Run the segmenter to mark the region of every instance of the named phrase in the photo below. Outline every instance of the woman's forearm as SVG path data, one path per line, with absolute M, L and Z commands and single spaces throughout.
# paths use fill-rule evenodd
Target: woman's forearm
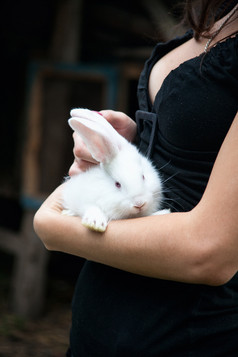
M 56 198 L 54 192 L 46 201 L 36 214 L 34 224 L 36 232 L 42 240 L 47 249 L 68 253 L 134 273 L 151 277 L 193 283 L 202 283 L 216 285 L 221 282 L 216 280 L 218 276 L 213 276 L 213 262 L 209 260 L 210 250 L 206 240 L 200 241 L 194 231 L 195 226 L 192 212 L 186 213 L 174 213 L 165 215 L 110 222 L 105 233 L 94 232 L 82 226 L 80 218 L 61 215 L 59 206 L 57 211 L 55 207 Z

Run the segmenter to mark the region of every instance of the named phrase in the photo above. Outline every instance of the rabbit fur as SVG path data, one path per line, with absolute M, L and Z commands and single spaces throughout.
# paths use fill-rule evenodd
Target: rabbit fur
M 71 110 L 70 115 L 69 124 L 74 131 L 80 135 L 92 156 L 99 164 L 91 167 L 85 172 L 66 178 L 63 193 L 63 214 L 78 216 L 82 217 L 82 224 L 87 227 L 95 231 L 104 232 L 110 220 L 139 217 L 155 214 L 162 214 L 169 213 L 168 209 L 159 211 L 162 199 L 162 184 L 159 174 L 148 159 L 140 153 L 137 148 L 120 135 L 102 115 L 96 112 L 85 109 L 79 108 Z

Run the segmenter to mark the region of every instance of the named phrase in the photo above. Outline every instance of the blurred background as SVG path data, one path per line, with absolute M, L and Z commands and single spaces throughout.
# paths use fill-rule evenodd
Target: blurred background
M 70 324 L 70 307 L 74 285 L 83 263 L 82 259 L 56 252 L 47 252 L 33 231 L 32 222 L 35 211 L 44 198 L 61 182 L 73 160 L 72 149 L 72 133 L 67 124 L 70 110 L 74 107 L 85 107 L 96 110 L 109 108 L 124 111 L 133 118 L 137 107 L 136 87 L 141 70 L 153 47 L 159 41 L 166 41 L 185 30 L 179 25 L 181 12 L 177 1 L 167 0 L 23 0 L 2 0 L 1 5 L 1 119 L 0 134 L 1 138 L 0 213 L 0 357 L 19 356 L 51 357 L 64 356 L 67 347 Z

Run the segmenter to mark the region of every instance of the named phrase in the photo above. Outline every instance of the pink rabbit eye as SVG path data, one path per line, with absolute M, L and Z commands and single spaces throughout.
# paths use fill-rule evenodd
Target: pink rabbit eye
M 118 188 L 121 188 L 121 186 L 120 182 L 115 182 L 115 186 Z
M 145 176 L 143 175 L 142 174 L 142 179 L 145 180 Z

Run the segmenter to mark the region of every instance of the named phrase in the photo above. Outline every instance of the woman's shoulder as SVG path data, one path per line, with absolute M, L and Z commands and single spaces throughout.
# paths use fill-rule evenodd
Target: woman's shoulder
M 219 42 L 212 47 L 208 53 L 208 57 L 207 66 L 211 66 L 215 68 L 219 67 L 224 69 L 229 72 L 238 77 L 238 33 L 235 35 L 227 38 L 222 41 Z

